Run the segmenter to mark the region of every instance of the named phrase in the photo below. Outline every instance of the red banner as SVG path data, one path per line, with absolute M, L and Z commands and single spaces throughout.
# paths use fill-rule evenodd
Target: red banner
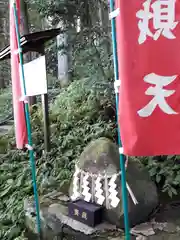
M 27 133 L 25 117 L 24 108 L 24 103 L 20 102 L 21 94 L 20 76 L 19 71 L 19 58 L 17 53 L 18 47 L 16 33 L 15 27 L 15 23 L 12 5 L 10 7 L 10 38 L 11 58 L 11 71 L 12 83 L 13 101 L 14 121 L 15 126 L 16 144 L 18 149 L 22 149 L 25 145 L 27 142 Z M 17 7 L 20 7 L 19 0 L 17 0 Z M 18 12 L 18 19 L 19 17 L 19 10 Z
M 116 7 L 120 9 L 120 13 L 116 19 L 118 56 L 119 66 L 119 78 L 121 81 L 121 86 L 119 90 L 119 122 L 124 153 L 131 156 L 143 156 L 180 154 L 180 0 L 128 0 L 116 0 Z

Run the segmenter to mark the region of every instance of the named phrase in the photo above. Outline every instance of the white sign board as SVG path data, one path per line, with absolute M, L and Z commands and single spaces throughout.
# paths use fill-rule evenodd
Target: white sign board
M 32 96 L 46 94 L 47 92 L 47 84 L 46 71 L 46 67 L 45 56 L 42 56 L 28 63 L 24 64 L 24 72 L 26 88 L 26 96 Z M 22 76 L 21 67 L 20 65 L 20 76 L 21 84 L 22 96 L 24 96 L 24 92 Z

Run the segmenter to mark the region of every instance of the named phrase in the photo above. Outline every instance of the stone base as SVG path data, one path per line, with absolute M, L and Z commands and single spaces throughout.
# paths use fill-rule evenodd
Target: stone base
M 65 196 L 61 193 L 53 192 L 40 199 L 41 219 L 42 230 L 43 240 L 91 240 L 89 239 L 98 240 L 119 240 L 124 239 L 123 234 L 121 230 L 110 224 L 106 223 L 101 224 L 94 228 L 89 227 L 86 225 L 68 217 L 68 211 L 67 204 L 69 200 L 67 196 Z M 33 207 L 33 203 L 32 199 L 25 201 L 25 206 L 26 220 L 27 232 L 26 234 L 29 240 L 34 240 L 38 239 L 37 236 L 36 225 L 35 211 Z
M 118 229 L 113 225 L 105 223 L 95 228 L 91 228 L 83 224 L 71 219 L 67 215 L 67 204 L 69 200 L 67 196 L 55 191 L 39 199 L 40 201 L 41 215 L 43 238 L 40 240 L 87 240 L 91 239 L 96 240 L 124 240 L 123 233 L 120 229 Z M 141 224 L 131 229 L 131 234 L 135 236 L 131 236 L 131 240 L 161 240 L 165 239 L 174 240 L 180 240 L 180 221 L 179 219 L 180 209 L 178 205 L 172 206 L 168 205 L 161 208 L 152 221 Z M 33 201 L 31 199 L 25 202 L 26 223 L 27 229 L 26 236 L 31 240 L 39 240 L 36 232 L 35 217 L 33 217 L 34 213 L 33 205 Z

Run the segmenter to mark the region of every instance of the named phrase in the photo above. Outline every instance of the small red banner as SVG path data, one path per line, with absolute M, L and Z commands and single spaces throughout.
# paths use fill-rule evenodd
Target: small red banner
M 20 102 L 21 94 L 20 76 L 19 71 L 19 66 L 18 47 L 16 34 L 15 25 L 15 21 L 13 11 L 13 7 L 10 3 L 10 38 L 11 58 L 11 71 L 12 85 L 13 101 L 14 121 L 15 126 L 16 144 L 18 149 L 22 149 L 27 143 L 27 133 L 25 117 L 24 108 L 24 103 Z M 20 7 L 19 0 L 17 0 L 17 7 Z M 18 13 L 18 20 L 20 19 L 19 16 L 19 9 L 17 9 Z

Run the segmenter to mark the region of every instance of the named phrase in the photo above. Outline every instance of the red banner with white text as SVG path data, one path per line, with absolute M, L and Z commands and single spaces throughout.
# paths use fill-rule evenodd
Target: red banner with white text
M 116 0 L 116 8 L 120 8 L 120 13 L 116 19 L 117 41 L 119 68 L 119 77 L 121 84 L 119 91 L 119 122 L 121 133 L 121 137 L 124 150 L 124 154 L 132 156 L 144 156 L 180 154 L 180 0 L 127 0 Z

